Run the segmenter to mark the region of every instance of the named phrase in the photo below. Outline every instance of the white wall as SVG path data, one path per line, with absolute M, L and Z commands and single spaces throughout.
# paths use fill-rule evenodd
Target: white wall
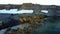
M 17 14 L 28 13 L 33 13 L 33 10 L 22 10 L 16 11 L 19 9 L 12 9 L 8 10 L 2 9 L 4 10 L 0 10 L 0 13 L 4 13 L 13 14 Z

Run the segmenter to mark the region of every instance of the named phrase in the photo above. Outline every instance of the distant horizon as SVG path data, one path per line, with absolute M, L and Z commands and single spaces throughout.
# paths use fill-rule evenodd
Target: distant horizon
M 0 3 L 1 4 L 16 4 L 14 5 L 18 4 L 19 6 L 19 4 L 28 3 L 38 4 L 43 5 L 59 5 L 60 7 L 60 0 L 51 0 L 53 1 L 49 0 L 1 0 Z

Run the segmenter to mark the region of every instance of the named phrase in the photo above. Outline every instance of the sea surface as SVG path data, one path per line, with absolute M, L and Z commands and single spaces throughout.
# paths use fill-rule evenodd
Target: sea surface
M 39 27 L 31 32 L 31 34 L 60 34 L 60 16 L 58 17 L 49 17 L 46 19 L 48 20 L 43 23 L 41 24 L 43 25 Z M 5 15 L 7 14 L 3 15 L 0 14 L 0 20 L 3 20 L 4 22 L 4 19 L 10 17 L 12 15 Z M 23 29 L 24 26 L 27 24 L 20 24 L 22 25 L 18 25 L 11 28 L 15 28 L 19 27 Z M 1 31 L 0 29 L 0 34 L 4 34 L 2 33 L 7 29 L 2 29 Z M 23 26 L 23 27 L 22 27 L 22 26 Z

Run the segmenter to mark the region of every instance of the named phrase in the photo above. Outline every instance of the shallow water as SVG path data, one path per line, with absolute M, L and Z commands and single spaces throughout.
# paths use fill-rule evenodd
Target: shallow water
M 41 27 L 40 25 L 36 30 L 35 27 L 33 31 L 32 29 L 32 32 L 29 34 L 60 34 L 60 17 L 53 18 L 55 17 L 51 18 L 53 17 L 48 17 L 47 21 L 44 23 L 43 22 Z M 4 34 L 2 33 L 6 30 L 2 30 L 1 29 L 0 34 Z M 16 28 L 15 26 L 14 28 Z M 20 26 L 20 25 L 19 24 L 19 26 Z M 22 28 L 22 27 L 21 26 L 21 28 Z
M 60 17 L 53 18 L 49 17 L 48 21 L 41 27 L 40 27 L 35 30 L 36 31 L 32 33 L 37 34 L 60 34 Z M 50 20 L 51 20 L 51 21 L 50 22 Z

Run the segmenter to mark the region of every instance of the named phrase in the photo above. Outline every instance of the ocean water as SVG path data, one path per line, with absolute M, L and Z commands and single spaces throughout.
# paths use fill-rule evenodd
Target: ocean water
M 52 17 L 48 17 L 47 21 L 45 23 L 41 23 L 44 25 L 38 27 L 36 30 L 35 27 L 33 31 L 32 29 L 32 32 L 29 34 L 60 34 L 60 17 L 54 17 L 56 18 Z M 13 28 L 21 27 L 22 29 L 26 24 L 25 25 L 24 23 L 22 28 L 22 25 L 20 25 L 12 27 Z M 2 29 L 4 30 L 0 30 L 0 34 L 4 34 L 2 33 L 7 29 Z
M 36 29 L 34 33 L 33 31 L 33 34 L 60 34 L 60 17 L 49 17 L 48 20 L 43 26 Z

